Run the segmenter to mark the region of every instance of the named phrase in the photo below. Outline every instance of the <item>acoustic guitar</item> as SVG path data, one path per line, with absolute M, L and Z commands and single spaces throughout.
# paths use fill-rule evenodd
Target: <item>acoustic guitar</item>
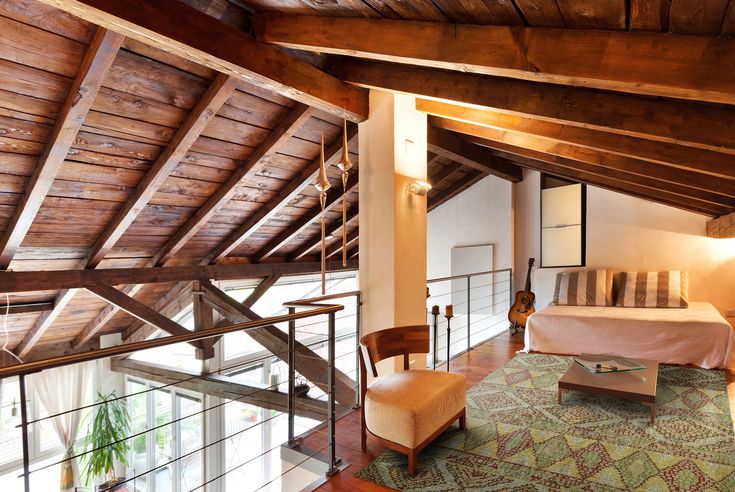
M 515 301 L 508 314 L 508 319 L 511 324 L 510 328 L 511 334 L 516 334 L 520 327 L 525 329 L 528 317 L 535 312 L 534 303 L 535 305 L 535 295 L 531 290 L 531 281 L 530 277 L 532 268 L 535 262 L 535 258 L 529 258 L 528 265 L 528 270 L 524 290 L 518 291 L 515 295 Z

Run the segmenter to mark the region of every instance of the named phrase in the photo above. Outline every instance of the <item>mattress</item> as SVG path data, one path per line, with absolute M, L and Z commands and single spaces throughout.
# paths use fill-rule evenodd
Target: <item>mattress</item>
M 601 307 L 587 306 L 550 306 L 535 313 L 529 317 L 525 332 L 525 346 L 524 351 L 574 355 L 584 353 L 601 354 L 606 353 L 628 357 L 655 360 L 661 363 L 676 364 L 691 364 L 706 368 L 722 368 L 735 369 L 734 351 L 735 341 L 732 327 L 709 302 L 691 302 L 686 309 Z

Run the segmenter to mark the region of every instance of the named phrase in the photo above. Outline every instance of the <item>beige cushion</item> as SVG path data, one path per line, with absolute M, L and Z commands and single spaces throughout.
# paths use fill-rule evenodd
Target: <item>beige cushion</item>
M 440 371 L 418 370 L 410 370 L 382 376 L 373 381 L 367 389 L 364 405 L 367 428 L 372 434 L 410 448 L 415 448 L 465 407 L 466 401 L 466 382 L 464 376 Z
M 569 272 L 557 272 L 554 296 L 551 303 L 555 305 L 586 306 L 612 306 L 613 277 L 611 272 L 605 269 Z
M 663 271 L 661 272 L 621 272 L 615 275 L 616 305 L 620 307 L 653 308 L 688 308 L 689 275 L 687 271 Z

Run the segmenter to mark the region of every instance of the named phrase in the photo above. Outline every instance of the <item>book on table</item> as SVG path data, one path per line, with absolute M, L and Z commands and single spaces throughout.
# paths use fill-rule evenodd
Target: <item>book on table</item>
M 596 373 L 626 372 L 645 369 L 645 366 L 634 361 L 625 358 L 612 355 L 600 355 L 582 354 L 579 356 L 574 356 L 574 361 L 581 365 L 591 372 Z

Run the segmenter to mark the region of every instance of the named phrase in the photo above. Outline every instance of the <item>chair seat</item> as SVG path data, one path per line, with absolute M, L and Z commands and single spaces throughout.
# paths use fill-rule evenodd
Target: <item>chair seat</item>
M 464 376 L 447 372 L 424 370 L 410 370 L 382 376 L 374 380 L 367 390 L 364 403 L 365 419 L 368 430 L 375 435 L 409 448 L 414 448 L 428 438 L 452 417 L 456 415 L 466 407 L 466 381 Z

